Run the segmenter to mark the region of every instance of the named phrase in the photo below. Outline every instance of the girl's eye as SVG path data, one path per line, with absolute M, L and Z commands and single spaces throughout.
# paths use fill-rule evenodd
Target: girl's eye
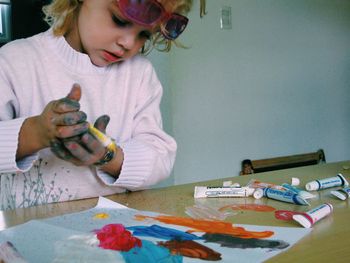
M 148 31 L 141 31 L 139 34 L 140 37 L 143 38 L 147 39 L 148 41 L 150 39 L 152 34 Z
M 128 21 L 126 21 L 122 20 L 114 15 L 112 15 L 112 19 L 113 21 L 117 26 L 124 27 L 130 24 Z

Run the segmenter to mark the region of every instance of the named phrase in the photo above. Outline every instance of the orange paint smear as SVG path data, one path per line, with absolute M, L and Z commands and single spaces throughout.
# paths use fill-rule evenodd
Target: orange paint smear
M 206 260 L 211 261 L 216 261 L 221 260 L 221 254 L 209 248 L 194 241 L 190 240 L 180 241 L 176 240 L 172 240 L 170 241 L 162 242 L 158 242 L 158 245 L 168 248 L 171 252 L 173 254 L 179 254 L 186 257 L 197 258 Z
M 238 210 L 247 210 L 259 212 L 272 212 L 276 210 L 275 208 L 267 205 L 249 204 L 242 204 L 238 205 L 234 204 L 235 205 L 231 205 L 225 206 L 219 209 L 221 212 L 227 209 Z
M 135 215 L 135 219 L 141 221 L 147 219 L 153 219 L 166 224 L 170 224 L 183 226 L 190 227 L 189 233 L 196 232 L 214 233 L 219 234 L 224 234 L 242 238 L 265 238 L 270 237 L 275 233 L 272 231 L 264 231 L 260 232 L 250 231 L 245 230 L 243 227 L 235 227 L 229 222 L 209 220 L 180 217 L 160 215 L 156 217 L 147 216 L 141 215 Z

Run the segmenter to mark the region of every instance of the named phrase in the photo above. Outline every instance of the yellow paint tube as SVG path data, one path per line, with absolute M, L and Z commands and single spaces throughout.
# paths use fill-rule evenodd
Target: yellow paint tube
M 93 125 L 89 124 L 89 132 L 95 136 L 108 150 L 116 150 L 116 145 L 113 139 L 100 131 L 96 128 Z

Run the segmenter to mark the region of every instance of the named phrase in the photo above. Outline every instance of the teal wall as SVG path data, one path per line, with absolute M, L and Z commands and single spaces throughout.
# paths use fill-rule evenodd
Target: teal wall
M 189 16 L 190 24 L 180 40 L 191 49 L 175 49 L 169 54 L 160 54 L 154 51 L 151 57 L 164 87 L 165 95 L 162 105 L 164 128 L 178 141 L 178 154 L 172 177 L 161 185 L 192 182 L 239 175 L 240 161 L 245 158 L 257 159 L 315 151 L 323 147 L 328 162 L 350 159 L 350 0 L 207 0 L 207 15 L 200 20 L 199 15 L 199 0 L 194 0 L 194 7 Z M 232 6 L 232 30 L 220 30 L 220 10 L 222 6 Z

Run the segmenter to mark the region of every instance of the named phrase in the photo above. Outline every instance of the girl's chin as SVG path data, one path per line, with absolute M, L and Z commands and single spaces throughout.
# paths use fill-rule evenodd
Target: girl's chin
M 100 60 L 92 60 L 91 58 L 91 61 L 94 66 L 101 67 L 105 67 L 111 64 L 113 63 L 106 62 L 108 61 Z
M 113 62 L 107 61 L 103 59 L 99 60 L 91 60 L 92 64 L 98 67 L 104 67 L 109 66 L 113 64 L 117 64 L 121 62 L 122 60 L 117 61 Z

